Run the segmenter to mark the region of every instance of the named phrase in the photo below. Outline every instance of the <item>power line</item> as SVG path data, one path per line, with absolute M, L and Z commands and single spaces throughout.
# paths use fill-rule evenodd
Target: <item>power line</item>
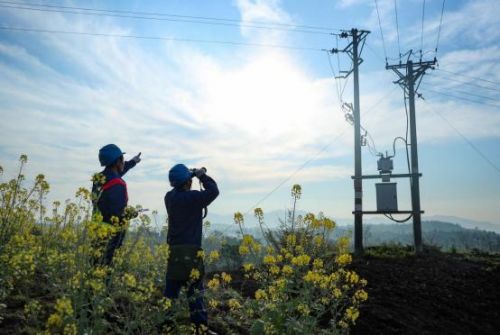
M 471 141 L 461 132 L 446 118 L 439 112 L 433 108 L 432 107 L 432 111 L 442 118 L 464 141 L 481 157 L 498 172 L 500 172 L 500 168 L 494 163 Z
M 398 17 L 397 4 L 397 0 L 394 0 L 395 20 L 396 19 L 397 36 L 398 44 L 399 55 L 399 59 L 401 59 L 401 52 L 400 43 L 399 28 Z
M 457 79 L 447 77 L 445 78 L 440 77 L 430 74 L 433 78 L 437 78 L 438 80 L 442 80 L 451 81 L 467 85 L 478 88 L 488 90 L 500 92 L 500 89 L 496 88 L 479 85 L 473 82 L 465 81 Z
M 68 31 L 43 29 L 33 28 L 0 26 L 0 30 L 5 30 L 19 32 L 25 32 L 44 33 L 53 34 L 76 35 L 87 36 L 106 37 L 127 38 L 132 39 L 155 40 L 160 40 L 182 42 L 201 43 L 214 44 L 233 45 L 259 47 L 282 49 L 300 50 L 309 51 L 323 51 L 322 49 L 307 47 L 293 46 L 268 44 L 237 42 L 233 41 L 212 40 L 196 39 L 187 38 L 165 37 L 155 36 L 133 35 L 115 34 L 91 32 Z
M 424 32 L 424 28 L 425 10 L 426 0 L 423 0 L 422 12 L 422 16 L 421 33 L 421 45 L 420 52 L 422 58 L 423 42 Z
M 440 39 L 441 30 L 442 26 L 442 22 L 444 13 L 445 3 L 446 0 L 443 0 L 441 12 L 440 23 L 439 25 L 437 39 L 435 51 L 435 57 L 437 57 L 438 48 Z
M 4 1 L 0 1 L 0 3 L 10 4 L 17 5 L 25 5 L 41 7 L 54 8 L 71 9 L 87 11 L 105 12 L 114 13 L 136 14 L 139 15 L 162 16 L 173 17 L 186 18 L 208 20 L 218 21 L 233 22 L 241 22 L 241 20 L 236 19 L 220 18 L 216 17 L 196 16 L 173 14 L 169 13 L 147 12 L 143 12 L 124 10 L 109 10 L 85 7 L 76 7 L 57 5 L 38 4 L 30 3 L 23 3 Z M 340 30 L 335 28 L 317 26 L 305 25 L 301 25 L 282 23 L 259 21 L 254 21 L 255 23 L 260 24 L 276 26 L 293 27 L 330 31 L 335 30 Z
M 377 0 L 373 0 L 375 1 L 376 11 L 377 13 L 379 26 L 381 35 L 384 52 L 384 54 L 386 62 L 387 62 L 387 55 L 385 43 L 382 27 L 381 22 L 379 11 L 378 4 Z
M 176 22 L 193 23 L 200 24 L 226 26 L 255 28 L 258 29 L 275 30 L 313 34 L 321 34 L 330 35 L 330 32 L 324 31 L 319 31 L 327 28 L 313 28 L 313 27 L 297 29 L 298 26 L 268 23 L 263 23 L 259 25 L 253 24 L 246 24 L 236 20 L 181 15 L 167 14 L 159 14 L 139 12 L 127 11 L 107 10 L 79 7 L 44 5 L 29 5 L 16 3 L 0 1 L 0 7 L 7 8 L 36 11 L 96 16 L 115 17 L 148 20 Z
M 342 98 L 340 94 L 340 87 L 339 87 L 337 78 L 333 65 L 331 61 L 331 56 L 329 51 L 326 52 L 330 68 L 332 72 L 332 74 L 334 78 L 337 94 L 337 96 L 339 101 L 339 105 L 342 106 L 343 103 Z
M 478 77 L 471 76 L 455 72 L 450 71 L 440 68 L 435 68 L 439 71 L 445 72 L 451 74 L 468 78 L 480 81 L 486 82 L 497 85 L 500 85 L 500 82 L 497 82 L 485 79 Z
M 500 106 L 493 104 L 488 103 L 462 97 L 445 93 L 443 92 L 433 90 L 425 88 L 423 89 L 426 90 L 426 91 L 440 95 L 450 97 L 456 99 L 462 100 L 474 103 L 488 106 L 500 109 Z
M 458 90 L 453 90 L 452 94 L 453 93 L 461 94 L 472 97 L 477 98 L 488 100 L 500 103 L 500 100 L 496 98 L 492 98 L 492 97 L 475 94 L 470 92 L 466 92 Z M 500 105 L 498 106 L 499 108 L 500 106 Z M 449 89 L 448 87 L 447 89 Z
M 369 43 L 365 43 L 365 45 L 377 58 L 383 62 L 387 60 L 387 56 L 385 59 L 380 56 L 370 45 Z

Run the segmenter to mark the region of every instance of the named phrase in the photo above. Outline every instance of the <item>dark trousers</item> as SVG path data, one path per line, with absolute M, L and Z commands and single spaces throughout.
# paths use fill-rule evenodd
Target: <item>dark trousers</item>
M 208 325 L 208 318 L 206 309 L 204 303 L 203 298 L 204 288 L 202 279 L 201 279 L 193 283 L 189 284 L 187 295 L 188 300 L 189 304 L 190 314 L 191 321 L 197 326 L 204 325 Z M 187 285 L 189 281 L 171 280 L 167 279 L 165 288 L 164 292 L 164 296 L 170 299 L 177 299 L 179 295 L 181 289 Z
M 110 265 L 111 263 L 116 249 L 122 246 L 125 236 L 125 230 L 122 230 L 118 232 L 108 241 L 105 252 L 103 256 L 103 263 L 106 265 Z
M 121 230 L 110 237 L 106 239 L 102 240 L 98 240 L 93 242 L 93 247 L 103 250 L 102 255 L 98 258 L 94 259 L 94 265 L 104 265 L 108 266 L 111 265 L 116 249 L 122 246 L 125 236 L 126 232 L 125 230 Z

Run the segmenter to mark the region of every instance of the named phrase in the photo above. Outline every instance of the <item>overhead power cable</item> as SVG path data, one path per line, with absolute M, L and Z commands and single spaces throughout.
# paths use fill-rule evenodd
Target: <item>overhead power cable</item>
M 423 0 L 422 11 L 422 15 L 421 32 L 421 43 L 420 54 L 422 58 L 423 45 L 424 31 L 425 11 L 426 0 Z
M 500 82 L 497 82 L 481 78 L 463 74 L 461 73 L 454 72 L 437 67 L 436 70 L 447 73 L 472 79 L 485 82 L 496 85 L 500 85 Z
M 483 95 L 479 95 L 474 93 L 462 91 L 447 87 L 446 89 L 448 90 L 452 90 L 451 94 L 452 93 L 454 93 L 463 95 L 475 98 L 487 100 L 495 102 L 500 103 L 500 98 L 495 98 L 488 96 Z M 500 105 L 497 106 L 500 107 Z
M 331 56 L 329 51 L 326 52 L 326 53 L 328 61 L 334 80 L 336 88 L 337 95 L 340 107 L 342 106 L 343 102 L 340 91 L 340 89 L 337 78 L 336 78 L 337 76 L 335 70 L 331 61 Z
M 378 4 L 377 0 L 373 0 L 375 1 L 376 10 L 378 18 L 378 20 L 381 36 L 384 52 L 385 60 L 387 64 L 387 54 L 386 50 L 385 41 L 383 33 L 379 11 Z
M 440 37 L 442 25 L 443 15 L 444 15 L 445 3 L 446 0 L 443 0 L 442 5 L 440 21 L 438 29 L 437 39 L 435 51 L 435 57 L 437 57 L 438 48 L 440 40 Z
M 429 73 L 428 75 L 429 75 L 434 78 L 445 81 L 451 81 L 474 87 L 481 89 L 489 90 L 493 91 L 500 92 L 500 88 L 497 88 L 480 85 L 476 83 L 448 77 L 445 78 L 437 76 L 433 74 Z
M 153 36 L 135 35 L 115 34 L 91 32 L 54 30 L 33 28 L 0 26 L 0 30 L 3 30 L 19 32 L 28 32 L 50 34 L 77 35 L 86 36 L 107 37 L 111 37 L 132 39 L 155 40 L 160 40 L 182 42 L 199 43 L 216 44 L 261 47 L 268 48 L 285 49 L 311 51 L 317 51 L 322 52 L 322 49 L 309 47 L 293 46 L 270 44 L 251 43 L 230 41 L 197 39 L 187 38 L 167 37 Z
M 498 105 L 472 99 L 471 99 L 464 97 L 453 95 L 444 92 L 428 89 L 429 88 L 424 88 L 424 90 L 429 92 L 444 96 L 450 97 L 456 99 L 467 101 L 473 103 L 484 105 L 500 109 L 500 106 Z
M 399 58 L 401 61 L 401 55 L 402 57 L 400 43 L 399 28 L 398 17 L 397 4 L 397 0 L 394 0 L 395 19 L 396 20 L 397 36 L 398 46 L 399 54 Z
M 106 12 L 111 13 L 119 13 L 139 15 L 161 16 L 207 20 L 230 22 L 242 22 L 238 19 L 234 19 L 214 17 L 199 16 L 183 15 L 168 13 L 149 12 L 145 12 L 125 10 L 108 10 L 95 8 L 83 7 L 77 7 L 57 5 L 39 4 L 25 2 L 23 3 L 7 1 L 0 1 L 0 3 L 18 5 L 25 5 L 41 7 L 53 8 L 70 9 L 86 11 Z M 333 29 L 335 28 L 317 26 L 305 25 L 301 25 L 282 23 L 259 21 L 254 21 L 254 23 L 275 26 L 280 26 L 294 28 L 300 28 L 320 30 L 331 31 L 335 30 L 335 31 L 340 29 Z
M 230 19 L 222 19 L 206 17 L 192 16 L 169 14 L 159 14 L 142 12 L 107 10 L 79 7 L 26 4 L 0 1 L 0 8 L 6 8 L 35 11 L 71 14 L 79 15 L 96 16 L 112 17 L 136 19 L 162 21 L 190 23 L 212 25 L 253 28 L 257 29 L 276 30 L 301 33 L 330 35 L 331 31 L 336 29 L 331 29 L 327 32 L 324 28 L 309 26 L 298 26 L 282 24 L 262 23 L 252 24 Z
M 449 127 L 453 129 L 474 151 L 486 162 L 494 168 L 496 172 L 500 172 L 500 167 L 498 166 L 493 162 L 470 140 L 451 123 L 443 114 L 436 110 L 437 109 L 432 108 L 432 111 L 436 114 L 447 123 Z

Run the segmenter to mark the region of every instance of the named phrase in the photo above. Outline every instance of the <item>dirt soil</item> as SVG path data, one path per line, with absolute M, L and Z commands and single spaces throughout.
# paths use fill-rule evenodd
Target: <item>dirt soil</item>
M 359 318 L 351 334 L 500 334 L 500 256 L 474 255 L 468 256 L 428 252 L 421 257 L 409 256 L 400 257 L 382 256 L 365 256 L 354 261 L 351 267 L 368 280 L 369 299 L 361 309 Z

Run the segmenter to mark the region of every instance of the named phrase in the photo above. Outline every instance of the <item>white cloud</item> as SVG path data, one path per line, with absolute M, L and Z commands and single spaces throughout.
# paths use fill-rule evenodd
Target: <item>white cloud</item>
M 131 198 L 153 208 L 163 208 L 162 197 L 168 187 L 167 178 L 168 168 L 178 161 L 194 166 L 205 165 L 227 188 L 225 194 L 250 196 L 266 193 L 312 157 L 318 156 L 324 164 L 310 164 L 298 174 L 302 182 L 320 182 L 348 176 L 353 168 L 336 163 L 336 159 L 350 157 L 352 150 L 352 127 L 347 124 L 339 110 L 333 80 L 311 75 L 297 58 L 282 50 L 254 49 L 234 50 L 231 65 L 197 47 L 167 43 L 153 46 L 135 40 L 42 34 L 36 36 L 37 48 L 30 48 L 29 42 L 0 41 L 0 69 L 0 105 L 3 121 L 0 126 L 2 165 L 13 169 L 15 156 L 25 152 L 30 155 L 34 170 L 44 172 L 62 187 L 53 188 L 59 198 L 69 197 L 79 185 L 88 185 L 89 176 L 98 169 L 97 150 L 106 143 L 115 142 L 129 153 L 143 152 L 143 163 L 126 177 L 130 180 Z M 397 89 L 374 108 L 370 108 L 392 89 L 391 73 L 362 71 L 362 123 L 370 130 L 380 150 L 391 148 L 393 138 L 404 133 L 404 110 L 401 90 Z M 436 108 L 467 136 L 474 138 L 499 136 L 500 118 L 490 108 L 482 108 L 479 112 L 467 105 L 429 99 L 429 105 L 418 103 L 419 141 L 430 141 L 455 137 L 454 131 L 436 119 L 432 109 Z M 9 17 L 23 24 L 62 30 L 93 30 L 126 33 L 134 31 L 109 21 L 75 19 L 54 13 L 49 20 L 35 13 L 28 14 L 11 11 Z M 458 50 L 442 56 L 441 63 L 462 62 L 453 71 L 468 70 L 472 60 L 484 63 L 477 75 L 497 74 L 498 47 L 481 50 Z M 277 1 L 241 1 L 237 2 L 244 23 L 263 21 L 294 24 Z M 288 37 L 284 32 L 249 32 L 242 26 L 242 33 L 251 42 L 280 43 Z M 390 1 L 378 1 L 386 17 L 392 8 Z M 387 22 L 388 41 L 394 41 L 394 31 Z M 318 154 L 319 150 L 332 141 L 328 148 Z M 376 15 L 371 22 L 377 27 Z M 425 77 L 424 86 L 432 81 Z

